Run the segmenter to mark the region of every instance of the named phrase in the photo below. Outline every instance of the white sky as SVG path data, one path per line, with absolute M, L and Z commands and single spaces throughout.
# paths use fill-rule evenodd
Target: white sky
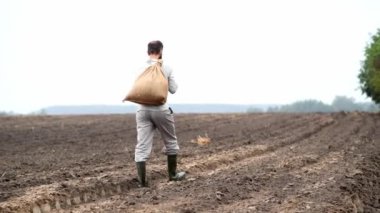
M 360 92 L 357 78 L 365 46 L 371 36 L 380 26 L 380 0 L 268 0 L 264 1 L 242 0 L 204 0 L 178 1 L 172 0 L 150 1 L 146 0 L 132 1 L 67 0 L 63 1 L 51 0 L 0 0 L 0 111 L 10 111 L 26 113 L 53 105 L 120 104 L 135 78 L 134 72 L 147 60 L 146 47 L 149 41 L 159 39 L 164 43 L 164 61 L 172 67 L 179 86 L 178 92 L 169 98 L 169 103 L 208 103 L 259 104 L 270 103 L 283 104 L 310 98 L 330 103 L 336 95 L 346 95 L 360 101 L 369 101 Z

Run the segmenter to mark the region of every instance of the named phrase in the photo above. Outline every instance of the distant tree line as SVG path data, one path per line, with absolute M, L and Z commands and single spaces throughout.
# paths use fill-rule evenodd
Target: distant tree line
M 349 98 L 345 96 L 336 96 L 331 105 L 326 104 L 321 101 L 312 99 L 308 100 L 298 101 L 291 104 L 272 107 L 269 107 L 266 111 L 255 107 L 251 107 L 246 111 L 250 113 L 265 112 L 282 112 L 297 113 L 320 112 L 338 112 L 342 111 L 349 112 L 356 111 L 375 112 L 379 112 L 380 110 L 379 106 L 374 103 L 368 102 L 370 103 L 361 103 L 355 102 L 354 98 Z
M 22 115 L 17 113 L 16 113 L 12 111 L 6 112 L 8 111 L 0 111 L 0 117 L 3 116 L 15 116 Z M 27 115 L 45 115 L 47 114 L 45 109 L 43 109 L 33 112 L 32 112 Z
M 14 115 L 14 113 L 12 112 L 0 111 L 0 116 L 5 116 Z

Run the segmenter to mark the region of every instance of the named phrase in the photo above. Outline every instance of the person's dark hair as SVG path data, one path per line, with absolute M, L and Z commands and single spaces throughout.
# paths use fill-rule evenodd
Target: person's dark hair
M 148 43 L 148 52 L 149 56 L 151 54 L 159 54 L 163 48 L 163 43 L 161 41 L 157 40 L 156 41 L 152 41 Z

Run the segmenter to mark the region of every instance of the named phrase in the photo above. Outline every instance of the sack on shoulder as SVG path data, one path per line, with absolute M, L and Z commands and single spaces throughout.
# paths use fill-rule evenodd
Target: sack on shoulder
M 146 105 L 161 105 L 166 103 L 168 92 L 168 81 L 163 73 L 162 68 L 162 61 L 158 61 L 158 62 L 146 68 L 144 72 L 137 77 L 132 88 L 124 100 Z

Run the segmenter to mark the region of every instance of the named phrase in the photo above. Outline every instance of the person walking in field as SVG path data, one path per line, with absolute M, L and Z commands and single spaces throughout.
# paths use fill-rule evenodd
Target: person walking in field
M 140 188 L 148 186 L 146 179 L 146 162 L 149 158 L 152 149 L 153 139 L 155 129 L 158 129 L 164 142 L 164 152 L 167 156 L 167 166 L 169 178 L 169 181 L 178 181 L 185 178 L 185 172 L 176 172 L 177 164 L 177 155 L 179 148 L 175 131 L 175 125 L 173 111 L 168 105 L 165 99 L 165 103 L 158 105 L 138 104 L 138 108 L 136 113 L 137 135 L 137 144 L 135 148 L 135 159 L 139 183 Z M 149 67 L 158 63 L 161 67 L 162 72 L 167 80 L 168 85 L 166 93 L 169 92 L 173 95 L 177 90 L 178 86 L 174 79 L 173 72 L 171 68 L 162 62 L 163 42 L 156 40 L 158 41 L 152 41 L 148 43 L 148 52 L 149 59 L 146 63 L 145 68 Z

